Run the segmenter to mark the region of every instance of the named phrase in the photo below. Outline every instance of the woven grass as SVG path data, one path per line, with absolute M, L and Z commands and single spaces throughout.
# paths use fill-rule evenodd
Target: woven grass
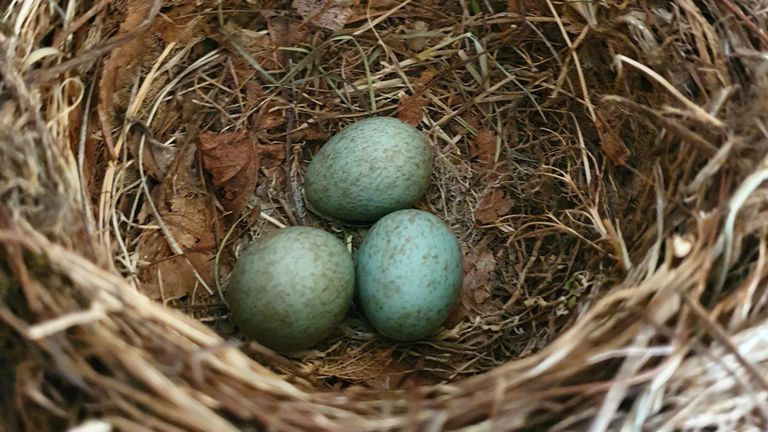
M 768 4 L 761 0 L 705 0 L 596 2 L 434 0 L 181 2 L 132 0 L 113 2 L 19 0 L 0 3 L 0 430 L 275 430 L 351 430 L 755 431 L 768 429 L 768 236 L 768 61 Z M 448 222 L 463 244 L 466 278 L 460 304 L 438 334 L 418 343 L 398 344 L 377 335 L 356 305 L 332 337 L 310 351 L 283 356 L 239 336 L 221 296 L 240 247 L 263 232 L 291 225 L 311 225 L 333 232 L 354 250 L 367 227 L 328 223 L 305 209 L 300 185 L 308 161 L 327 138 L 352 121 L 372 115 L 396 116 L 415 125 L 427 135 L 436 161 L 430 189 L 418 206 Z

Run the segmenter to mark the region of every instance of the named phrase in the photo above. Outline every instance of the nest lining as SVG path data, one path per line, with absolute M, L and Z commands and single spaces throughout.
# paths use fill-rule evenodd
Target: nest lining
M 350 6 L 345 26 L 336 33 L 315 28 L 334 24 L 324 10 L 302 17 L 301 8 L 272 2 L 262 10 L 234 3 L 219 8 L 153 3 L 74 5 L 63 16 L 41 3 L 10 6 L 3 22 L 0 107 L 3 181 L 0 233 L 4 257 L 0 272 L 3 376 L 13 383 L 0 397 L 18 409 L 7 413 L 8 428 L 54 429 L 96 418 L 120 428 L 231 430 L 256 425 L 268 429 L 554 429 L 683 428 L 760 429 L 765 423 L 764 336 L 764 192 L 765 90 L 758 5 L 626 2 L 620 6 L 518 2 L 459 5 L 423 1 Z M 253 343 L 240 343 L 219 295 L 239 246 L 264 231 L 297 224 L 319 226 L 356 245 L 365 229 L 328 223 L 307 212 L 301 200 L 301 176 L 308 160 L 326 138 L 352 120 L 375 114 L 398 116 L 427 132 L 437 161 L 431 188 L 419 206 L 444 218 L 459 236 L 465 249 L 466 279 L 461 304 L 440 334 L 417 344 L 394 344 L 377 336 L 356 309 L 334 335 L 314 350 L 287 359 Z M 66 55 L 34 51 L 50 44 Z M 228 178 L 227 162 L 241 168 Z

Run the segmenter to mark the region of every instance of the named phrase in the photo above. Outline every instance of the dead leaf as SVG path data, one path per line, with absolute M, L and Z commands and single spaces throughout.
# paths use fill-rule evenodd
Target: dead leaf
M 496 272 L 497 260 L 492 252 L 480 246 L 481 251 L 473 250 L 464 256 L 464 282 L 458 306 L 448 321 L 448 325 L 454 325 L 466 317 L 472 318 L 492 314 L 503 306 L 500 300 L 492 296 L 493 286 L 493 279 Z
M 164 178 L 178 151 L 177 147 L 160 144 L 148 127 L 141 122 L 135 121 L 128 134 L 128 146 L 131 153 L 137 157 L 141 148 L 141 158 L 145 172 L 155 179 L 160 180 Z M 160 116 L 159 120 L 166 121 L 165 114 L 172 110 L 175 104 L 172 103 L 168 110 L 160 110 Z M 178 110 L 176 110 L 176 117 L 175 121 L 178 121 Z M 163 127 L 159 126 L 154 129 L 160 129 Z M 143 146 L 140 144 L 143 140 Z
M 213 255 L 209 253 L 190 252 L 182 256 L 174 255 L 168 246 L 164 237 L 159 231 L 151 231 L 146 235 L 141 235 L 139 253 L 142 261 L 150 263 L 149 265 L 140 269 L 139 276 L 144 294 L 153 299 L 160 300 L 170 300 L 180 298 L 190 294 L 198 282 L 192 269 L 197 270 L 199 274 L 203 275 L 207 284 L 211 285 L 212 277 L 206 277 L 210 272 Z
M 211 33 L 206 27 L 206 22 L 203 18 L 204 15 L 200 13 L 200 6 L 194 3 L 184 2 L 170 10 L 163 13 L 163 19 L 155 23 L 154 27 L 165 43 L 180 42 L 188 42 L 192 39 L 198 36 Z
M 195 158 L 195 147 L 187 144 L 177 155 L 159 187 L 153 191 L 153 199 L 162 222 L 167 228 L 175 244 L 181 251 L 181 255 L 175 253 L 164 233 L 159 230 L 145 230 L 138 239 L 137 253 L 144 264 L 139 270 L 139 276 L 144 293 L 152 298 L 165 300 L 182 297 L 189 294 L 197 284 L 196 276 L 192 270 L 196 270 L 209 285 L 212 281 L 212 262 L 215 246 L 212 224 L 213 218 L 208 199 L 200 187 L 200 180 L 192 165 Z
M 238 22 L 232 21 L 225 23 L 224 30 L 227 35 L 213 33 L 211 37 L 221 44 L 235 50 L 233 42 L 252 57 L 266 70 L 277 70 L 288 66 L 289 55 L 283 48 L 297 45 L 309 41 L 311 34 L 306 28 L 302 28 L 301 24 L 293 22 L 285 17 L 272 11 L 262 9 L 261 14 L 267 22 L 267 32 L 258 31 L 254 29 L 240 26 Z M 256 73 L 250 63 L 240 56 L 235 56 L 232 60 L 236 76 L 244 82 L 248 82 L 249 78 Z
M 410 96 L 412 95 L 405 95 L 400 98 L 400 101 L 397 110 L 399 119 L 414 126 L 416 126 L 421 120 L 423 116 L 423 108 L 426 103 L 426 98 L 420 95 Z
M 116 101 L 116 92 L 126 87 L 132 78 L 133 72 L 139 65 L 144 55 L 146 55 L 149 37 L 149 32 L 146 37 L 135 37 L 114 49 L 104 62 L 103 70 L 99 83 L 99 96 L 98 115 L 106 144 L 111 152 L 115 151 L 111 133 Z M 135 30 L 148 16 L 152 2 L 131 1 L 127 8 L 127 14 L 120 26 L 119 33 L 125 34 Z
M 352 8 L 355 3 L 351 0 L 294 0 L 292 5 L 306 22 L 310 22 L 317 26 L 325 28 L 334 31 L 342 29 L 353 12 Z
M 248 200 L 252 196 L 257 184 L 260 160 L 256 144 L 249 138 L 245 132 L 233 132 L 220 134 L 208 133 L 201 134 L 198 144 L 204 167 L 211 175 L 214 186 L 219 187 L 221 201 L 225 209 L 231 213 L 234 217 L 238 217 Z
M 287 120 L 282 109 L 274 109 L 276 104 L 272 102 L 268 102 L 263 104 L 258 111 L 253 114 L 253 128 L 260 133 L 264 133 L 274 128 L 281 126 L 286 123 Z
M 629 149 L 620 137 L 617 132 L 619 126 L 610 113 L 599 108 L 596 112 L 596 119 L 595 124 L 600 140 L 601 149 L 607 158 L 613 163 L 618 166 L 625 166 L 627 159 L 631 154 Z
M 422 72 L 413 84 L 415 91 L 423 91 L 435 77 L 437 77 L 439 73 L 438 69 L 431 65 L 428 65 L 426 69 Z
M 309 123 L 295 130 L 289 134 L 293 142 L 304 141 L 327 141 L 330 137 L 330 133 L 326 130 L 316 123 Z
M 475 304 L 481 304 L 491 297 L 492 288 L 490 283 L 490 278 L 494 271 L 496 266 L 496 260 L 493 254 L 489 251 L 485 251 L 475 258 L 472 269 L 469 274 L 470 280 L 469 286 L 470 290 L 469 295 Z
M 266 201 L 270 201 L 276 197 L 284 197 L 288 179 L 286 172 L 283 166 L 276 166 L 271 168 L 263 167 L 261 171 L 263 172 L 264 180 L 259 182 L 256 191 L 256 195 Z
M 257 106 L 261 99 L 265 94 L 263 87 L 255 80 L 248 80 L 245 85 L 246 96 L 246 100 L 249 106 L 253 107 Z
M 285 160 L 285 146 L 282 144 L 273 144 L 269 145 L 261 145 L 257 146 L 260 157 L 261 165 L 264 169 L 269 169 L 278 167 L 282 167 Z
M 486 224 L 491 223 L 497 220 L 501 217 L 506 216 L 513 207 L 513 200 L 500 188 L 493 188 L 485 193 L 480 200 L 474 215 L 477 222 L 481 224 Z
M 281 15 L 273 15 L 267 17 L 267 22 L 271 44 L 267 44 L 267 48 L 271 53 L 272 56 L 282 68 L 288 65 L 288 53 L 283 48 L 305 43 L 310 40 L 312 33 L 308 27 L 292 21 Z
M 240 27 L 232 22 L 227 22 L 224 27 L 232 41 L 222 37 L 218 37 L 214 36 L 218 42 L 226 46 L 231 45 L 233 41 L 252 57 L 264 68 L 268 70 L 278 69 L 283 66 L 279 61 L 278 55 L 273 42 L 272 33 L 266 34 L 249 29 Z M 246 76 L 253 76 L 254 72 L 253 68 L 245 58 L 238 57 L 234 57 L 233 62 L 234 69 L 239 79 L 247 82 Z
M 419 52 L 428 46 L 430 46 L 430 38 L 425 36 L 421 36 L 420 33 L 422 34 L 429 30 L 429 25 L 425 22 L 417 19 L 416 21 L 408 22 L 403 27 L 405 33 L 408 37 L 405 42 L 408 48 L 414 51 Z
M 398 118 L 414 126 L 420 122 L 423 116 L 423 109 L 427 102 L 427 100 L 424 94 L 429 84 L 438 74 L 437 69 L 432 66 L 428 66 L 413 83 L 414 94 L 410 95 L 405 95 L 401 97 L 397 108 Z
M 390 355 L 384 365 L 378 370 L 376 375 L 365 382 L 366 385 L 374 389 L 384 391 L 396 389 L 401 390 L 405 390 L 417 388 L 427 385 L 434 384 L 436 380 L 425 371 L 421 371 L 423 360 L 418 361 L 416 365 L 412 366 L 395 356 Z
M 389 11 L 398 6 L 403 0 L 379 0 L 364 2 L 358 0 L 354 0 L 355 7 L 351 16 L 347 20 L 347 24 L 364 21 L 368 21 L 372 17 L 376 17 Z M 434 0 L 422 0 L 421 7 L 426 8 L 431 7 L 427 4 Z M 387 33 L 382 33 L 383 38 Z
M 477 158 L 482 167 L 491 167 L 495 160 L 497 144 L 496 132 L 488 129 L 481 129 L 474 137 L 471 141 L 471 156 Z

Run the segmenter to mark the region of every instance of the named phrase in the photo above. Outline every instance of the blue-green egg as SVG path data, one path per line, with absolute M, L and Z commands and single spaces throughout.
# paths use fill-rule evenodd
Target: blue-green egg
M 383 335 L 398 341 L 415 341 L 433 334 L 443 323 L 456 303 L 463 282 L 462 256 L 459 243 L 455 235 L 439 218 L 428 212 L 408 208 L 388 214 L 374 224 L 364 238 L 356 256 L 356 274 L 359 299 L 365 314 L 374 327 Z
M 305 197 L 311 209 L 322 216 L 341 220 L 357 222 L 373 221 L 393 211 L 410 207 L 426 192 L 432 169 L 432 159 L 427 140 L 424 135 L 411 125 L 395 118 L 387 117 L 371 117 L 351 124 L 335 135 L 320 149 L 309 164 L 304 179 Z
M 264 235 L 245 248 L 239 257 L 233 269 L 226 296 L 234 320 L 243 334 L 278 352 L 288 352 L 306 349 L 325 339 L 345 316 L 354 292 L 354 262 L 344 244 L 330 233 L 312 227 L 290 227 Z

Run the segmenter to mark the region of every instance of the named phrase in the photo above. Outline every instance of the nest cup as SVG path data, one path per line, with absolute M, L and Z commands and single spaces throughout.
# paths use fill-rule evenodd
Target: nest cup
M 294 0 L 254 2 L 46 2 L 31 0 L 2 5 L 0 24 L 0 430 L 427 430 L 763 430 L 768 425 L 766 239 L 768 85 L 765 79 L 768 19 L 759 1 L 593 2 L 428 0 L 364 2 Z M 330 231 L 355 251 L 368 227 L 325 220 L 306 210 L 301 184 L 308 162 L 328 138 L 353 121 L 375 115 L 398 117 L 426 134 L 435 165 L 429 188 L 416 207 L 441 217 L 461 241 L 466 275 L 459 303 L 439 332 L 414 343 L 395 343 L 377 334 L 355 304 L 331 337 L 307 351 L 282 356 L 240 336 L 222 299 L 239 248 L 261 235 L 287 226 L 306 225 Z

